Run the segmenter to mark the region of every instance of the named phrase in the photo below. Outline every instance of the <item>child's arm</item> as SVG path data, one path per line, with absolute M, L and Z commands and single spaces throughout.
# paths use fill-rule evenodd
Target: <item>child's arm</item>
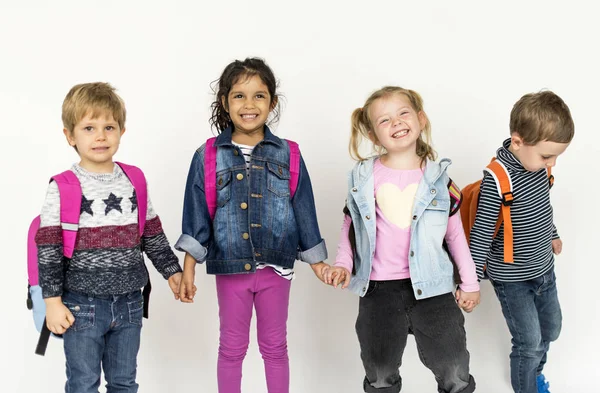
M 449 250 L 452 255 L 458 269 L 461 281 L 459 288 L 456 292 L 456 298 L 460 307 L 467 312 L 471 312 L 479 303 L 480 299 L 480 288 L 474 263 L 469 250 L 460 215 L 458 211 L 449 218 L 447 230 L 445 238 Z
M 308 171 L 301 156 L 298 184 L 295 194 L 292 200 L 292 204 L 296 220 L 299 237 L 299 248 L 298 259 L 311 264 L 323 264 L 313 268 L 321 269 L 326 266 L 323 262 L 327 257 L 327 251 L 324 239 L 321 236 L 317 219 L 312 187 Z
M 476 268 L 477 274 L 480 279 L 484 279 L 484 267 L 494 236 L 496 224 L 501 208 L 501 202 L 495 182 L 492 176 L 486 173 L 481 183 L 480 190 L 478 207 L 474 224 L 471 230 L 470 239 L 470 249 Z
M 55 182 L 50 182 L 40 217 L 41 221 L 35 240 L 38 247 L 38 268 L 39 282 L 46 305 L 46 323 L 51 333 L 62 334 L 74 323 L 74 316 L 62 302 L 61 297 L 63 293 L 64 271 L 62 231 L 60 223 L 60 197 L 58 187 Z
M 151 261 L 158 272 L 167 280 L 176 300 L 179 298 L 179 288 L 182 270 L 179 264 L 178 259 L 171 248 L 167 238 L 163 230 L 159 216 L 155 213 L 148 192 L 147 207 L 147 218 L 142 239 L 143 248 L 146 254 Z
M 206 261 L 207 251 L 206 245 L 208 244 L 212 231 L 212 221 L 209 214 L 204 188 L 204 148 L 194 154 L 189 171 L 186 186 L 184 201 L 182 223 L 182 234 L 174 246 L 177 250 L 186 252 L 192 256 L 199 263 Z
M 348 236 L 352 220 L 350 216 L 345 214 L 338 245 L 336 260 L 333 267 L 326 271 L 324 277 L 324 282 L 337 288 L 337 284 L 342 284 L 342 289 L 347 288 L 351 280 L 351 274 L 353 263 L 353 250 Z

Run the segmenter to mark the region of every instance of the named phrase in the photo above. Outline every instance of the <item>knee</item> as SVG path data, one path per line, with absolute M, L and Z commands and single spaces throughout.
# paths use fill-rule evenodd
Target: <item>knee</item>
M 275 341 L 263 340 L 259 342 L 259 350 L 264 360 L 265 359 L 287 359 L 288 355 L 287 344 L 287 340 L 284 339 Z

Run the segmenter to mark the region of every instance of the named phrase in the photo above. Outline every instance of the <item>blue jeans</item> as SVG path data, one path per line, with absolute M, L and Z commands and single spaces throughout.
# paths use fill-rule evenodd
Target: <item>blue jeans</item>
M 555 275 L 553 269 L 542 276 L 530 280 L 519 282 L 507 282 L 491 281 L 501 305 L 502 310 L 512 337 L 512 351 L 510 357 L 511 379 L 512 386 L 515 393 L 537 393 L 536 380 L 537 375 L 541 374 L 546 361 L 550 343 L 558 338 L 561 330 L 562 320 L 561 308 L 558 300 Z
M 140 335 L 142 326 L 143 300 L 140 290 L 122 295 L 92 296 L 69 292 L 63 294 L 63 302 L 75 316 L 75 322 L 64 334 L 64 341 L 67 381 L 65 387 L 65 393 L 98 393 L 102 368 L 105 374 L 107 393 L 134 393 L 138 391 L 138 385 L 135 380 L 136 376 L 136 359 L 140 344 Z

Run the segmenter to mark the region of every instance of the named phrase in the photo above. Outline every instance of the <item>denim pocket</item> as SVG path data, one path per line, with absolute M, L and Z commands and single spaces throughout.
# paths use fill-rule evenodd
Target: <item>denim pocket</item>
M 449 200 L 442 200 L 434 199 L 425 209 L 423 214 L 424 218 L 426 224 L 431 225 L 437 226 L 446 225 L 448 221 L 449 207 Z
M 144 304 L 143 300 L 137 300 L 127 303 L 129 316 L 129 323 L 141 326 L 142 325 L 143 313 Z
M 73 315 L 75 319 L 74 324 L 69 328 L 75 331 L 80 331 L 94 326 L 95 320 L 95 305 L 86 305 L 64 302 L 65 305 L 70 311 Z
M 231 197 L 231 172 L 227 171 L 219 174 L 217 174 L 216 182 L 217 196 L 217 202 L 219 207 L 222 207 L 227 204 Z
M 289 185 L 290 174 L 289 169 L 275 163 L 267 162 L 268 172 L 268 182 L 267 186 L 268 190 L 272 192 L 276 195 L 280 197 L 289 197 L 290 194 Z

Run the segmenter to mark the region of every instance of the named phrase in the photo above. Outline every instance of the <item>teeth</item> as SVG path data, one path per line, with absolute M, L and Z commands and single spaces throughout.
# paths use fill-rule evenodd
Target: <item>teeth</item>
M 257 117 L 257 115 L 242 115 L 242 118 L 247 119 L 252 119 Z
M 397 132 L 392 135 L 393 138 L 398 138 L 404 136 L 408 133 L 408 130 L 405 130 Z

